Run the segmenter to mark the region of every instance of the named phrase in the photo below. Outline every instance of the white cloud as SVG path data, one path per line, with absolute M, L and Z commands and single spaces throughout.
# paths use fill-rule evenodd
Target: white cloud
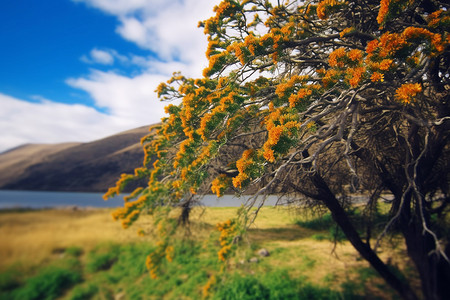
M 71 0 L 75 2 L 80 2 L 116 17 L 119 22 L 116 32 L 125 39 L 155 53 L 156 57 L 149 51 L 149 57 L 135 55 L 131 53 L 123 55 L 112 49 L 103 48 L 98 45 L 80 59 L 91 64 L 100 64 L 117 68 L 108 72 L 91 69 L 87 76 L 75 77 L 65 80 L 71 87 L 83 90 L 89 94 L 98 108 L 104 109 L 105 114 L 85 105 L 71 105 L 34 97 L 40 101 L 32 103 L 0 93 L 0 102 L 2 106 L 0 113 L 0 152 L 23 143 L 53 143 L 69 141 L 87 141 L 100 138 L 128 129 L 158 122 L 164 114 L 163 108 L 166 104 L 158 101 L 154 91 L 159 83 L 168 80 L 173 72 L 180 71 L 186 76 L 199 77 L 207 63 L 205 55 L 207 41 L 202 29 L 197 28 L 198 21 L 206 19 L 213 14 L 212 9 L 220 0 Z M 116 70 L 121 66 L 117 62 L 139 66 L 142 73 L 126 76 Z
M 115 15 L 127 14 L 132 13 L 138 10 L 141 10 L 151 5 L 151 6 L 156 8 L 168 1 L 166 0 L 106 0 L 72 0 L 75 2 L 81 2 L 85 3 L 90 6 L 94 7 L 110 14 Z
M 116 16 L 120 23 L 116 30 L 123 38 L 155 53 L 157 57 L 147 57 L 130 54 L 124 56 L 111 49 L 101 50 L 93 49 L 90 54 L 89 61 L 101 62 L 100 54 L 105 56 L 104 63 L 109 62 L 105 54 L 110 54 L 111 59 L 120 59 L 122 63 L 137 65 L 144 69 L 142 74 L 128 77 L 116 73 L 94 70 L 87 76 L 67 80 L 68 84 L 75 88 L 81 89 L 89 93 L 99 107 L 106 108 L 109 113 L 119 116 L 145 120 L 145 116 L 162 115 L 164 104 L 160 104 L 157 100 L 154 91 L 159 83 L 170 78 L 173 72 L 180 71 L 186 76 L 200 77 L 207 62 L 204 54 L 207 42 L 202 30 L 197 27 L 199 21 L 207 18 L 213 14 L 213 6 L 220 0 L 180 0 L 176 1 L 154 0 L 73 0 L 79 2 L 83 2 L 90 6 Z M 96 59 L 94 53 L 98 54 Z
M 84 142 L 104 137 L 128 128 L 133 128 L 144 124 L 135 122 L 121 118 L 117 116 L 104 114 L 99 112 L 93 108 L 78 104 L 68 104 L 58 103 L 47 100 L 42 100 L 36 103 L 21 100 L 0 93 L 0 101 L 2 108 L 0 111 L 0 132 L 2 132 L 0 139 L 0 152 L 13 147 L 26 143 L 55 143 L 72 141 L 77 142 Z
M 112 54 L 106 51 L 101 50 L 97 49 L 93 49 L 90 53 L 91 56 L 93 61 L 97 63 L 109 65 L 113 64 L 114 60 L 114 58 Z
M 95 48 L 90 51 L 89 55 L 83 55 L 80 59 L 84 62 L 90 64 L 92 64 L 113 65 L 116 60 L 120 61 L 122 63 L 129 63 L 132 61 L 128 57 L 120 54 L 115 50 L 113 49 L 99 49 Z
M 167 79 L 166 76 L 145 73 L 134 77 L 128 77 L 111 72 L 106 72 L 95 70 L 86 78 L 72 78 L 66 82 L 73 87 L 81 89 L 89 93 L 94 100 L 96 105 L 101 108 L 106 108 L 108 113 L 121 119 L 128 120 L 133 120 L 142 124 L 157 123 L 164 114 L 164 109 L 165 104 L 157 100 L 155 90 L 159 83 Z
M 148 33 L 143 23 L 133 17 L 127 17 L 125 18 L 121 18 L 121 25 L 117 28 L 117 32 L 123 37 L 128 40 L 137 44 L 142 47 L 146 47 L 148 43 L 147 38 Z
M 206 49 L 207 40 L 201 28 L 197 28 L 198 22 L 206 19 L 213 15 L 213 8 L 220 0 L 180 0 L 176 1 L 156 0 L 73 0 L 77 2 L 83 2 L 90 6 L 116 16 L 120 23 L 116 30 L 123 38 L 155 53 L 164 61 L 180 61 L 189 65 L 192 72 L 196 76 L 201 76 L 201 70 L 206 66 L 206 59 L 204 53 Z
M 185 0 L 181 1 L 149 0 L 75 0 L 116 16 L 120 23 L 116 30 L 123 38 L 155 53 L 157 57 L 144 57 L 131 54 L 124 56 L 111 49 L 105 50 L 94 49 L 90 54 L 89 61 L 101 62 L 100 55 L 95 59 L 94 53 L 101 54 L 109 54 L 111 59 L 120 58 L 122 63 L 137 65 L 144 69 L 142 74 L 128 77 L 117 73 L 94 70 L 87 76 L 68 79 L 67 83 L 73 87 L 86 91 L 93 99 L 98 107 L 104 108 L 113 115 L 122 118 L 132 118 L 147 123 L 163 116 L 163 108 L 165 104 L 159 102 L 154 91 L 159 83 L 168 80 L 173 72 L 180 71 L 186 76 L 200 77 L 207 62 L 205 55 L 207 40 L 201 29 L 197 27 L 199 21 L 210 17 L 213 13 L 213 6 L 220 0 Z M 104 62 L 110 61 L 105 58 Z

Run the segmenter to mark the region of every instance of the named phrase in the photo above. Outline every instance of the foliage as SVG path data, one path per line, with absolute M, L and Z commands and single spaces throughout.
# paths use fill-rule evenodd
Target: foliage
M 23 289 L 29 279 L 41 274 L 50 274 L 43 271 L 55 267 L 66 269 L 81 276 L 81 281 L 60 290 L 57 299 L 112 299 L 116 298 L 137 299 L 199 299 L 203 297 L 207 299 L 221 298 L 217 293 L 223 294 L 228 290 L 233 290 L 234 295 L 238 294 L 238 280 L 242 279 L 245 283 L 256 282 L 256 287 L 262 287 L 269 292 L 269 299 L 363 299 L 373 292 L 384 293 L 389 289 L 377 276 L 367 270 L 367 262 L 354 260 L 354 251 L 344 242 L 345 251 L 338 250 L 339 258 L 328 256 L 334 243 L 326 241 L 315 243 L 311 236 L 322 231 L 304 229 L 294 225 L 294 220 L 306 218 L 304 214 L 293 214 L 284 208 L 263 207 L 256 222 L 257 227 L 248 231 L 248 236 L 241 239 L 251 241 L 250 246 L 245 243 L 240 248 L 234 243 L 232 252 L 225 263 L 217 258 L 221 247 L 220 242 L 221 231 L 210 232 L 219 216 L 232 216 L 238 208 L 198 208 L 194 210 L 191 227 L 196 228 L 194 236 L 188 240 L 181 234 L 174 236 L 171 244 L 174 248 L 172 263 L 163 259 L 158 278 L 154 279 L 150 277 L 145 265 L 145 256 L 157 248 L 158 241 L 148 236 L 138 237 L 132 241 L 117 243 L 98 242 L 94 245 L 82 243 L 71 244 L 71 239 L 57 241 L 71 246 L 57 253 L 49 251 L 41 263 L 26 265 L 21 260 L 11 261 L 11 267 L 0 271 L 0 299 L 16 299 L 19 291 Z M 114 263 L 107 268 L 92 272 L 88 267 L 95 259 L 108 252 L 120 253 Z M 258 263 L 251 263 L 250 259 L 256 255 L 261 247 L 270 250 L 270 257 L 260 257 Z M 402 261 L 403 254 L 393 255 L 393 262 L 403 269 L 405 265 Z M 100 227 L 105 218 L 101 218 L 95 225 Z M 352 273 L 362 280 L 354 281 Z M 96 214 L 103 215 L 105 211 L 99 210 Z M 203 218 L 196 219 L 201 213 Z M 364 267 L 366 271 L 358 271 Z M 21 216 L 27 219 L 31 216 Z M 371 290 L 366 288 L 375 287 Z
M 18 271 L 11 268 L 11 269 L 5 271 L 1 273 L 0 274 L 0 295 L 1 295 L 18 287 L 21 285 L 19 272 Z
M 56 268 L 50 268 L 43 271 L 38 275 L 29 279 L 26 284 L 22 289 L 18 290 L 15 296 L 18 299 L 54 299 L 61 294 L 63 290 L 79 282 L 81 278 L 79 273 L 74 272 L 71 270 Z
M 88 272 L 95 272 L 108 269 L 116 262 L 120 254 L 120 248 L 116 245 L 113 244 L 106 247 L 99 246 L 93 251 L 88 254 L 86 266 Z
M 0 287 L 0 297 L 3 299 L 19 299 L 23 300 L 54 299 L 62 295 L 64 291 L 78 283 L 82 280 L 80 267 L 78 261 L 70 258 L 56 264 L 50 265 L 40 269 L 38 273 L 26 279 L 23 283 L 18 280 L 18 273 L 8 279 L 9 283 Z M 7 276 L 12 274 L 5 274 L 3 273 L 1 277 Z
M 66 254 L 73 257 L 78 257 L 82 255 L 83 253 L 83 249 L 79 247 L 73 246 L 65 249 L 65 254 Z
M 333 219 L 331 213 L 320 214 L 314 213 L 310 216 L 296 221 L 296 225 L 309 229 L 321 231 L 327 231 L 327 233 L 322 233 L 314 234 L 313 238 L 320 240 L 342 241 L 346 239 L 345 233 L 341 230 Z M 347 211 L 348 216 L 352 221 L 357 231 L 362 235 L 364 231 L 367 227 L 367 223 L 370 222 L 370 228 L 378 235 L 383 228 L 378 225 L 383 224 L 389 220 L 389 216 L 378 209 L 371 211 L 369 216 L 363 211 L 355 207 Z
M 249 275 L 245 276 L 235 274 L 225 279 L 225 282 L 218 289 L 212 298 L 213 299 L 235 300 L 240 299 L 268 299 L 272 300 L 297 299 L 356 299 L 357 297 L 350 291 L 344 294 L 334 291 L 324 287 L 314 286 L 309 283 L 303 278 L 293 279 L 285 270 L 280 270 L 268 273 L 261 276 L 253 276 Z
M 219 290 L 219 291 L 216 295 L 217 299 L 225 299 L 229 300 L 234 299 L 269 299 L 270 295 L 270 291 L 255 278 L 253 277 L 245 277 L 237 276 L 234 278 L 232 278 L 230 283 L 226 287 L 226 289 Z
M 204 29 L 209 42 L 206 52 L 210 64 L 199 79 L 187 78 L 178 73 L 156 90 L 162 101 L 178 100 L 180 104 L 166 106 L 167 117 L 151 128 L 151 133 L 141 141 L 146 154 L 143 166 L 136 169 L 134 174 L 124 174 L 104 197 L 116 195 L 131 181 L 145 178 L 149 185 L 137 189 L 125 199 L 124 207 L 112 214 L 126 229 L 143 213 L 156 215 L 161 241 L 156 250 L 148 255 L 147 265 L 153 278 L 157 278 L 161 262 L 173 259 L 169 236 L 175 232 L 179 224 L 187 224 L 190 210 L 208 189 L 219 195 L 231 191 L 241 193 L 251 189 L 257 191 L 248 206 L 264 204 L 264 196 L 272 193 L 295 192 L 308 198 L 299 197 L 298 202 L 325 206 L 355 248 L 402 297 L 413 300 L 417 297 L 408 284 L 400 280 L 376 254 L 377 240 L 373 245 L 372 227 L 378 201 L 383 191 L 392 194 L 389 220 L 384 223 L 378 241 L 395 227 L 403 234 L 410 256 L 422 278 L 424 298 L 442 298 L 449 293 L 450 267 L 448 237 L 442 235 L 440 220 L 445 220 L 450 196 L 448 171 L 450 162 L 449 133 L 450 110 L 449 37 L 450 18 L 448 4 L 439 1 L 403 0 L 302 1 L 224 0 L 214 9 L 215 15 L 198 25 Z M 357 192 L 367 195 L 366 230 L 358 232 L 348 214 L 351 193 Z M 169 213 L 172 207 L 181 207 L 180 222 L 176 221 Z
M 76 286 L 72 291 L 71 295 L 69 299 L 72 300 L 82 300 L 89 299 L 93 296 L 98 292 L 98 288 L 96 285 L 92 284 L 88 284 L 85 286 Z
M 302 227 L 303 227 L 314 230 L 326 230 L 336 224 L 333 220 L 331 216 L 331 214 L 327 213 L 327 214 L 313 218 L 312 218 L 305 220 L 300 220 L 296 222 L 296 224 Z

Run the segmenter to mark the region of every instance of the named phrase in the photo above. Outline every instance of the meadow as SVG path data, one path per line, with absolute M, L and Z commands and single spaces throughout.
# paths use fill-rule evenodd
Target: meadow
M 110 217 L 111 209 L 91 209 L 79 210 L 63 209 L 20 211 L 4 211 L 0 213 L 0 299 L 112 299 L 116 300 L 137 299 L 369 299 L 394 299 L 396 295 L 356 252 L 336 229 L 329 215 L 307 215 L 304 210 L 282 207 L 263 207 L 255 222 L 242 239 L 234 255 L 225 263 L 218 260 L 219 242 L 219 233 L 215 228 L 217 223 L 233 217 L 236 213 L 237 208 L 194 208 L 189 234 L 183 231 L 176 237 L 172 262 L 163 261 L 160 275 L 155 279 L 151 279 L 145 265 L 146 255 L 156 247 L 150 217 L 141 217 L 138 222 L 128 229 L 124 229 Z M 414 280 L 415 275 L 405 253 L 404 244 L 394 236 L 387 239 L 379 250 L 382 258 L 388 260 L 393 269 L 402 269 Z M 261 248 L 267 249 L 270 255 L 262 257 L 258 253 Z M 143 236 L 136 234 L 140 230 L 146 232 Z

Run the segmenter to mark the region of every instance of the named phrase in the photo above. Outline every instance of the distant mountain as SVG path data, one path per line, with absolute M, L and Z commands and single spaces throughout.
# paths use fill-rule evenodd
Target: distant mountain
M 144 153 L 139 140 L 148 133 L 149 125 L 117 134 L 103 139 L 87 143 L 39 144 L 29 144 L 21 146 L 0 154 L 0 189 L 21 190 L 73 191 L 96 192 L 105 192 L 107 188 L 114 185 L 120 174 L 133 172 L 134 168 L 141 166 L 144 157 Z

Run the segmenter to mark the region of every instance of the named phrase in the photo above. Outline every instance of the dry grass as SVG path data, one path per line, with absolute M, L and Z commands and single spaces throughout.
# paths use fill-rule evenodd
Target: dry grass
M 0 213 L 0 271 L 13 263 L 20 262 L 28 266 L 39 265 L 53 256 L 58 249 L 74 246 L 81 247 L 86 253 L 102 242 L 126 243 L 133 242 L 147 242 L 152 237 L 142 238 L 135 233 L 140 228 L 151 231 L 151 223 L 149 218 L 142 217 L 139 223 L 124 231 L 119 223 L 113 221 L 110 215 L 111 209 L 96 209 L 94 210 L 45 210 L 37 211 Z M 305 276 L 314 284 L 338 286 L 342 283 L 358 276 L 354 271 L 369 266 L 359 256 L 349 243 L 345 242 L 335 245 L 329 241 L 317 241 L 311 237 L 314 231 L 293 224 L 300 217 L 289 209 L 265 207 L 261 211 L 256 221 L 248 232 L 248 237 L 244 240 L 249 242 L 238 255 L 236 262 L 254 256 L 260 247 L 268 249 L 271 255 L 260 262 L 256 268 L 287 268 L 293 276 Z M 194 238 L 207 238 L 215 225 L 236 215 L 237 208 L 197 208 L 192 211 L 192 230 Z M 380 255 L 384 260 L 389 259 L 401 269 L 408 263 L 402 254 L 404 248 L 399 246 L 397 250 L 386 250 Z
M 236 259 L 236 263 L 252 256 L 257 256 L 257 250 L 263 247 L 272 253 L 270 257 L 264 258 L 260 268 L 272 267 L 289 269 L 292 276 L 297 277 L 301 276 L 305 277 L 314 284 L 321 285 L 328 285 L 336 287 L 345 282 L 357 280 L 360 275 L 357 270 L 369 268 L 369 264 L 362 258 L 348 241 L 335 243 L 328 240 L 319 241 L 313 238 L 317 231 L 300 227 L 294 224 L 296 220 L 308 218 L 304 211 L 281 207 L 263 207 L 260 211 L 257 218 L 248 231 L 247 241 L 248 247 L 243 249 Z M 197 232 L 204 233 L 216 224 L 236 216 L 237 208 L 207 208 L 193 213 Z M 390 261 L 393 266 L 403 270 L 410 263 L 403 244 L 401 243 L 392 247 L 391 241 L 385 241 L 384 246 L 379 248 L 379 256 L 385 261 Z M 373 284 L 384 284 L 380 278 L 373 278 Z M 374 293 L 380 291 L 375 289 Z
M 0 245 L 0 269 L 14 262 L 20 262 L 29 265 L 33 265 L 40 264 L 59 249 L 74 246 L 80 247 L 87 251 L 95 247 L 98 243 L 112 241 L 121 243 L 130 242 L 138 239 L 137 235 L 127 230 L 123 230 L 119 223 L 113 221 L 110 215 L 110 210 L 106 209 L 86 210 L 79 210 L 75 211 L 67 209 L 61 209 L 57 210 L 46 210 L 23 212 L 0 213 L 0 235 L 2 242 Z

